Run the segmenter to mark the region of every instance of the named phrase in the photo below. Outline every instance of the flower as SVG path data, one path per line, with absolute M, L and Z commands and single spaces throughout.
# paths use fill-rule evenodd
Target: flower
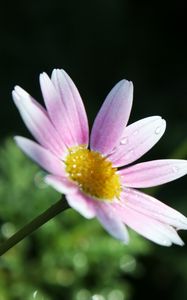
M 165 131 L 166 123 L 160 116 L 147 117 L 126 127 L 132 106 L 133 92 L 133 84 L 127 80 L 123 80 L 116 84 L 106 98 L 94 122 L 89 141 L 89 131 L 87 118 L 84 106 L 78 91 L 70 77 L 63 70 L 55 69 L 52 73 L 51 79 L 44 73 L 40 75 L 40 84 L 46 108 L 44 108 L 20 87 L 16 86 L 13 92 L 13 99 L 27 127 L 38 143 L 23 137 L 15 137 L 16 143 L 26 154 L 49 173 L 45 178 L 45 182 L 61 193 L 65 194 L 69 205 L 85 217 L 90 218 L 96 217 L 107 231 L 116 238 L 127 244 L 129 239 L 126 225 L 130 227 L 146 238 L 160 245 L 167 246 L 174 244 L 183 245 L 183 242 L 177 233 L 178 229 L 187 229 L 187 218 L 180 213 L 154 198 L 135 189 L 156 186 L 177 179 L 187 173 L 187 161 L 170 159 L 156 160 L 136 164 L 132 166 L 130 164 L 138 159 L 157 143 Z

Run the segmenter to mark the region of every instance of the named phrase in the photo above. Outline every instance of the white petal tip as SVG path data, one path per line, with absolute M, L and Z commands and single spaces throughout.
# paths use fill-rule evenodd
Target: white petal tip
M 62 74 L 66 74 L 66 73 L 63 69 L 55 68 L 57 69 L 53 69 L 52 74 L 56 74 L 56 75 L 60 74 L 64 73 Z
M 180 230 L 187 230 L 187 218 L 183 215 L 180 213 L 179 214 L 178 222 L 177 231 Z
M 166 126 L 166 122 L 163 118 L 159 118 L 158 121 L 157 125 L 156 123 L 155 134 L 159 136 L 163 135 L 164 131 L 165 133 Z
M 180 246 L 184 246 L 184 242 L 183 241 L 175 230 L 174 228 L 174 233 L 172 237 L 171 238 L 172 243 L 177 245 Z
M 23 89 L 19 86 L 17 86 L 19 85 L 15 86 L 13 91 L 12 92 L 13 99 L 15 102 L 17 101 L 26 100 L 24 99 L 29 99 L 30 97 L 30 95 Z
M 27 139 L 21 136 L 14 136 L 13 138 L 15 142 L 17 145 L 17 146 L 21 147 L 22 143 L 24 143 L 24 140 L 28 140 Z
M 164 240 L 159 243 L 157 244 L 160 244 L 162 246 L 168 247 L 172 246 L 172 242 L 169 240 Z
M 39 76 L 40 80 L 42 78 L 46 78 L 47 77 L 48 79 L 48 76 L 46 72 L 42 72 Z
M 172 228 L 172 229 L 168 235 L 167 238 L 168 239 L 162 240 L 160 244 L 164 246 L 171 246 L 173 244 L 180 246 L 184 246 L 184 243 L 180 237 L 177 233 L 175 229 Z
M 17 85 L 14 87 L 14 90 L 19 94 L 26 93 L 27 95 L 27 93 L 24 89 Z
M 20 98 L 14 89 L 12 92 L 12 96 L 13 100 L 15 103 L 16 105 L 16 102 L 20 100 Z
M 133 85 L 132 81 L 129 81 L 125 79 L 123 79 L 117 83 L 121 86 L 119 87 L 123 88 L 128 89 L 128 90 L 133 91 Z
M 181 239 L 181 242 L 179 243 L 177 243 L 177 245 L 182 246 L 186 245 L 185 244 Z
M 16 143 L 18 142 L 20 137 L 18 136 L 14 136 L 13 138 Z

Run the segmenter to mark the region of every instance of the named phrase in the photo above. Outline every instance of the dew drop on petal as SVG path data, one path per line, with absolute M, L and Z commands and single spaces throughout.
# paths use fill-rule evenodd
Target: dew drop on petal
M 164 246 L 170 246 L 171 244 L 171 242 L 167 240 L 163 240 L 162 243 Z
M 128 143 L 128 139 L 129 138 L 125 137 L 121 139 L 120 144 L 122 145 L 126 145 Z
M 155 129 L 155 134 L 160 134 L 162 130 L 165 123 L 165 121 L 163 120 L 161 120 L 161 124 Z
M 138 134 L 138 130 L 136 130 L 133 132 L 133 136 L 136 136 Z
M 155 134 L 160 134 L 162 127 L 163 126 L 158 126 L 155 130 Z
M 125 158 L 126 160 L 130 159 L 134 153 L 134 151 L 135 150 L 131 149 L 126 153 Z
M 111 150 L 110 155 L 115 153 L 115 152 L 117 149 L 117 147 L 115 147 Z
M 175 166 L 173 166 L 172 169 L 173 172 L 176 173 L 179 171 L 179 167 Z

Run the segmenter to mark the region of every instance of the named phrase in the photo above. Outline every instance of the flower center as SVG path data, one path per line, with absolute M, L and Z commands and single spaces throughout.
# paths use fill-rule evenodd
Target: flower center
M 120 195 L 121 189 L 119 175 L 115 173 L 117 169 L 112 167 L 112 163 L 109 161 L 99 153 L 94 151 L 91 151 L 81 146 L 77 147 L 74 147 L 70 149 L 65 161 L 66 166 L 66 170 L 71 180 L 75 181 L 79 186 L 82 191 L 89 195 L 101 200 L 111 200 Z

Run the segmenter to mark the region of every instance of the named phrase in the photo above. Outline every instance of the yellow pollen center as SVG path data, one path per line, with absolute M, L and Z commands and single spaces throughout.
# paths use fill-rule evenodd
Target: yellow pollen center
M 117 169 L 112 167 L 112 163 L 105 158 L 101 156 L 98 152 L 91 151 L 81 146 L 77 147 L 74 147 L 70 149 L 65 161 L 66 167 L 66 171 L 69 175 L 70 179 L 77 183 L 82 191 L 91 196 L 100 200 L 111 200 L 120 195 L 121 189 L 119 176 L 116 172 Z

